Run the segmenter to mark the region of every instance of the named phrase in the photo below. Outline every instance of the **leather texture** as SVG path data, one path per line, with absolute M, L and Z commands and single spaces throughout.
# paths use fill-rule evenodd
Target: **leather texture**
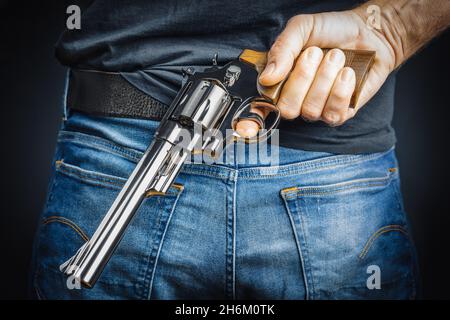
M 168 107 L 136 88 L 125 80 L 119 73 L 108 73 L 95 71 L 75 70 L 71 70 L 70 75 L 69 86 L 67 98 L 67 104 L 71 110 L 75 110 L 90 114 L 106 116 L 124 117 L 150 119 L 160 121 L 168 109 Z

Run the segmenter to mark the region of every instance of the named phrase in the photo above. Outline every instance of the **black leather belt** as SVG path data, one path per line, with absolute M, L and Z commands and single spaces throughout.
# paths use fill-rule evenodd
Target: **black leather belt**
M 71 70 L 70 73 L 67 100 L 67 104 L 70 109 L 79 111 L 90 114 L 106 116 L 125 117 L 149 119 L 160 121 L 169 107 L 149 96 L 133 86 L 118 73 L 110 73 L 93 71 L 75 70 Z

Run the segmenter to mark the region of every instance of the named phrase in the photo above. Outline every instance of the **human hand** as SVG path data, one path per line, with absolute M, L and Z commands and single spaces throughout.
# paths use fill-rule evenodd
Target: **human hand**
M 396 50 L 397 46 L 394 42 L 399 41 L 389 32 L 390 28 L 383 28 L 385 32 L 367 27 L 366 22 L 365 11 L 361 8 L 348 11 L 301 15 L 295 16 L 289 20 L 284 30 L 278 37 L 268 53 L 268 62 L 263 73 L 259 76 L 259 82 L 264 86 L 272 86 L 287 78 L 282 90 L 277 104 L 284 119 L 294 119 L 300 116 L 307 121 L 316 121 L 321 120 L 332 126 L 340 125 L 349 119 L 355 116 L 356 112 L 377 92 L 391 72 L 402 62 Z M 360 94 L 355 108 L 348 108 L 355 88 L 355 71 L 349 67 L 344 67 L 345 61 L 345 56 L 341 49 L 371 50 L 376 52 L 375 60 Z M 254 122 L 249 120 L 242 120 L 237 125 L 236 129 L 241 136 L 250 137 L 256 135 L 259 126 Z M 321 48 L 341 48 L 330 50 L 325 56 Z

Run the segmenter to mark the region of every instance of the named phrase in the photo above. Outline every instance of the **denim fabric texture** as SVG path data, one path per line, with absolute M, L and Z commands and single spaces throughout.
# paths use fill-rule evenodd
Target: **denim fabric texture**
M 235 160 L 217 164 L 186 164 L 167 195 L 146 198 L 94 289 L 69 290 L 58 266 L 72 256 L 92 235 L 151 140 L 159 123 L 151 120 L 99 117 L 72 112 L 65 121 L 59 135 L 47 201 L 36 238 L 33 285 L 39 299 L 410 299 L 415 298 L 417 278 L 416 257 L 409 226 L 402 202 L 398 166 L 394 150 L 380 153 L 353 155 L 337 155 L 284 148 L 279 148 L 279 165 L 249 164 Z M 368 289 L 371 265 L 379 268 L 380 289 Z

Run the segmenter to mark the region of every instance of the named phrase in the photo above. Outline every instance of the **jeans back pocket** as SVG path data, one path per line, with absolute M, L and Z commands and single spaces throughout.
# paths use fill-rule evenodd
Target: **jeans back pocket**
M 399 188 L 399 178 L 396 168 L 385 170 L 384 175 L 370 173 L 368 168 L 367 176 L 334 183 L 294 187 L 283 189 L 281 193 L 291 221 L 303 267 L 309 298 L 314 299 L 406 299 L 415 297 L 414 274 L 414 251 L 409 234 L 407 220 L 402 206 Z

